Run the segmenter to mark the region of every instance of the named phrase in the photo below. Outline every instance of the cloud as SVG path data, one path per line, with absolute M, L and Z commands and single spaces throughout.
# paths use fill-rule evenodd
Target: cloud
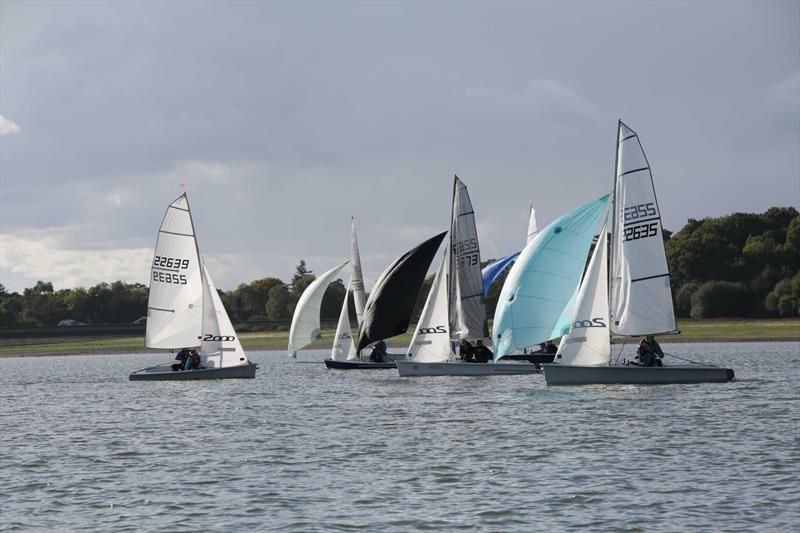
M 787 78 L 769 88 L 769 98 L 773 108 L 777 111 L 793 115 L 800 115 L 800 69 Z
M 529 81 L 519 88 L 510 90 L 480 85 L 465 89 L 462 93 L 463 102 L 468 108 L 477 113 L 500 114 L 509 116 L 532 115 L 553 118 L 593 118 L 598 114 L 593 106 L 572 88 L 552 79 L 535 79 Z
M 21 130 L 17 124 L 1 115 L 0 116 L 0 135 L 13 134 L 19 134 Z
M 52 281 L 56 288 L 68 288 L 78 286 L 91 286 L 104 281 L 109 283 L 117 280 L 147 283 L 149 275 L 149 267 L 153 252 L 150 248 L 95 250 L 71 250 L 62 248 L 59 236 L 63 228 L 32 232 L 25 236 L 6 234 L 0 234 L 0 268 L 7 270 L 18 278 Z

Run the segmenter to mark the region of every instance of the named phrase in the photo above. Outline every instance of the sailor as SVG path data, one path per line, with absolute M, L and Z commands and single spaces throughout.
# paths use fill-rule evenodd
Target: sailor
M 475 353 L 475 362 L 480 363 L 488 363 L 489 360 L 493 358 L 493 353 L 488 347 L 484 346 L 482 340 L 476 340 Z
M 186 364 L 187 359 L 189 359 L 190 355 L 190 348 L 182 348 L 177 354 L 174 361 L 179 361 L 172 365 L 172 371 L 178 371 L 184 369 Z
M 549 340 L 545 343 L 544 348 L 544 352 L 548 354 L 556 354 L 558 350 L 558 347 L 551 341 L 553 340 Z
M 370 361 L 375 362 L 384 362 L 385 358 L 387 354 L 387 345 L 383 340 L 379 340 L 374 346 L 372 351 L 369 357 Z
M 196 349 L 190 349 L 190 356 L 187 360 L 186 367 L 188 369 L 194 370 L 200 368 L 201 360 L 200 356 Z
M 646 336 L 643 342 L 646 342 L 650 348 L 659 359 L 664 359 L 664 353 L 652 334 L 648 336 Z
M 638 366 L 645 367 L 649 367 L 656 366 L 656 355 L 647 342 L 642 341 L 639 346 L 637 350 Z
M 462 361 L 467 362 L 474 362 L 474 357 L 475 351 L 473 346 L 464 338 L 459 345 L 459 355 Z

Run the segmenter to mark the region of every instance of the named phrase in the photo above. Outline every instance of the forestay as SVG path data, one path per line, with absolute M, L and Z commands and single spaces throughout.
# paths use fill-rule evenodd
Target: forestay
M 305 290 L 297 303 L 290 328 L 288 352 L 293 358 L 299 350 L 321 338 L 320 327 L 320 312 L 323 296 L 328 287 L 341 270 L 350 261 L 346 261 L 340 265 L 329 270 L 313 281 Z
M 407 358 L 417 362 L 446 362 L 452 358 L 449 322 L 447 280 L 447 266 L 449 254 L 445 252 L 430 289 L 421 315 L 407 352 Z
M 203 323 L 201 337 L 200 352 L 204 365 L 208 368 L 219 368 L 240 365 L 247 363 L 247 358 L 214 284 L 203 261 L 201 260 L 204 281 L 203 302 Z
M 352 330 L 349 315 L 349 297 L 352 288 L 353 280 L 351 279 L 346 292 L 340 314 L 335 334 L 331 352 L 331 359 L 338 361 L 356 359 L 356 354 L 355 347 L 352 334 Z
M 363 314 L 366 302 L 365 285 L 364 285 L 362 269 L 354 219 L 351 219 L 352 230 L 351 235 L 351 285 L 357 321 L 359 328 L 363 320 Z
M 192 219 L 187 198 L 185 193 L 169 205 L 159 230 L 151 271 L 145 344 L 147 348 L 173 349 L 200 345 L 198 338 L 201 332 L 203 303 L 203 290 L 199 259 Z
M 598 366 L 607 364 L 610 360 L 610 338 L 608 324 L 608 278 L 607 255 L 608 242 L 605 224 L 600 232 L 600 236 L 579 290 L 569 333 L 563 337 L 559 346 L 557 356 L 562 364 L 569 365 Z
M 488 337 L 488 325 L 486 316 L 485 301 L 481 271 L 480 251 L 473 207 L 466 187 L 456 175 L 454 181 L 450 243 L 451 255 L 449 271 L 450 309 L 450 321 L 451 337 L 461 339 L 472 339 Z
M 663 241 L 661 216 L 656 197 L 650 167 L 637 134 L 620 121 L 618 132 L 618 150 L 617 154 L 611 263 L 611 331 L 617 335 L 636 336 L 671 332 L 677 329 L 675 320 L 669 276 Z
M 606 195 L 560 217 L 540 232 L 533 241 L 526 246 L 511 269 L 502 290 L 495 315 L 494 334 L 495 360 L 519 350 L 559 337 L 568 332 L 570 319 L 579 284 L 584 270 L 586 259 L 598 221 L 608 200 Z

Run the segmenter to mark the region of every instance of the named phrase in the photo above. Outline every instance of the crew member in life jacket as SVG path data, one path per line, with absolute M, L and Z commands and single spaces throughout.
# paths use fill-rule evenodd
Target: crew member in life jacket
M 475 348 L 464 338 L 459 345 L 459 356 L 463 362 L 474 362 Z
M 375 362 L 384 362 L 385 358 L 387 354 L 387 345 L 382 339 L 375 344 L 371 353 L 369 357 L 370 361 Z
M 493 358 L 493 354 L 491 350 L 482 343 L 484 342 L 480 339 L 476 341 L 475 350 L 475 363 L 487 363 Z
M 200 356 L 196 349 L 191 349 L 189 353 L 189 358 L 187 358 L 186 364 L 184 368 L 187 370 L 194 370 L 200 368 L 201 360 Z
M 176 363 L 172 364 L 172 370 L 175 371 L 183 370 L 185 368 L 187 360 L 190 358 L 191 352 L 190 348 L 184 348 L 178 352 L 175 358 Z

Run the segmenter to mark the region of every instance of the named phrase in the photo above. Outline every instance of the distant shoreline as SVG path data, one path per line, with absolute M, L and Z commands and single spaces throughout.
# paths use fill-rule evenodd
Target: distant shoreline
M 800 319 L 708 319 L 704 320 L 679 320 L 680 335 L 665 335 L 657 337 L 662 343 L 779 342 L 800 342 Z M 0 358 L 85 355 L 149 354 L 166 353 L 162 351 L 145 349 L 143 336 L 130 337 L 50 338 L 36 338 L 5 340 L 0 344 Z M 263 333 L 242 333 L 241 338 L 245 350 L 285 352 L 288 342 L 288 331 Z M 411 332 L 387 340 L 391 348 L 404 350 L 410 342 Z M 307 349 L 330 349 L 333 331 L 324 329 L 322 338 Z

